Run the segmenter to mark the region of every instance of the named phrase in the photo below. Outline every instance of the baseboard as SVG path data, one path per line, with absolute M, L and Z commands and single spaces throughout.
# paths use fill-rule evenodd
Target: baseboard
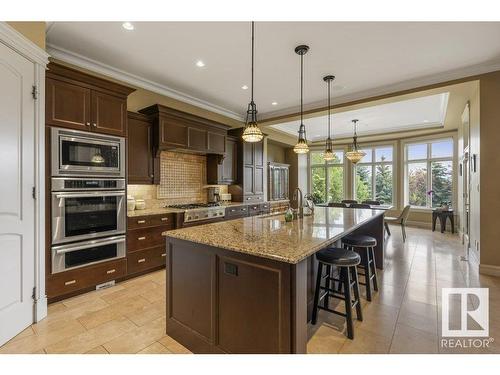
M 481 264 L 479 266 L 479 273 L 483 275 L 486 275 L 500 277 L 500 266 Z
M 431 230 L 432 228 L 432 224 L 431 222 L 413 221 L 407 221 L 406 224 L 409 227 L 413 227 L 427 229 Z M 436 223 L 436 227 L 435 231 L 440 233 L 440 222 Z M 447 230 L 444 232 L 451 233 L 450 225 L 447 225 Z M 456 225 L 455 228 L 455 234 L 458 234 L 458 229 Z
M 43 296 L 43 297 L 37 300 L 34 309 L 34 322 L 39 322 L 47 316 L 48 310 L 47 311 L 48 302 L 46 296 Z

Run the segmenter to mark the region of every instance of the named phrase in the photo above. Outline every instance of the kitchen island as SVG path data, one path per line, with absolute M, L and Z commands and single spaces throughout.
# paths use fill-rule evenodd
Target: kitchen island
M 313 215 L 287 223 L 282 215 L 265 215 L 238 219 L 165 232 L 166 240 L 167 261 L 166 283 L 167 333 L 195 353 L 305 353 L 308 339 L 307 326 L 311 314 L 316 267 L 315 252 L 333 244 L 349 233 L 362 233 L 376 237 L 378 244 L 375 252 L 377 267 L 382 268 L 384 264 L 384 241 L 383 210 L 317 207 Z

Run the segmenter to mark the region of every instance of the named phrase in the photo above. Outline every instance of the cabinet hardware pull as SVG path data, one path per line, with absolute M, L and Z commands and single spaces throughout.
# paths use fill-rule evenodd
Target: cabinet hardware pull
M 144 236 L 142 237 L 138 237 L 138 239 L 139 241 L 144 240 L 147 238 Z
M 235 209 L 231 209 L 231 212 L 235 212 L 236 210 Z
M 143 220 L 138 220 L 137 223 L 139 224 L 143 224 L 147 221 Z
M 145 262 L 145 258 L 142 258 L 137 261 L 139 263 Z
M 86 122 L 86 126 L 90 126 L 92 124 L 90 122 Z
M 114 269 L 110 269 L 112 270 L 109 270 L 105 273 L 110 274 L 111 274 L 115 272 L 117 270 Z
M 248 197 L 245 199 L 250 200 L 251 200 L 251 197 Z
M 93 127 L 97 127 L 97 124 L 95 123 L 93 123 Z
M 73 280 L 65 282 L 65 286 L 71 285 L 76 283 L 76 280 Z
M 161 255 L 162 257 L 166 257 L 166 253 L 162 253 Z
M 160 221 L 168 221 L 168 217 L 164 217 L 160 219 L 162 220 Z

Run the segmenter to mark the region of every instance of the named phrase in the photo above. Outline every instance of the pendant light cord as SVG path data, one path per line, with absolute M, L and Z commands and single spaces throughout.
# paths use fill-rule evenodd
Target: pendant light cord
M 300 89 L 301 95 L 301 126 L 303 123 L 303 56 L 304 54 L 302 52 L 301 57 L 301 91 Z
M 331 137 L 331 133 L 330 128 L 331 128 L 330 115 L 330 87 L 331 81 L 329 78 L 328 83 L 328 139 L 332 138 Z
M 251 26 L 251 46 L 252 50 L 251 57 L 252 61 L 251 66 L 251 101 L 253 104 L 254 98 L 254 21 L 252 21 Z

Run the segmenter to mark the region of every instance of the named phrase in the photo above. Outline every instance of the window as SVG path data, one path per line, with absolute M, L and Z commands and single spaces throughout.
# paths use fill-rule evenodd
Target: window
M 334 151 L 335 159 L 330 161 L 325 161 L 323 155 L 323 151 L 311 151 L 310 154 L 311 176 L 311 188 L 313 200 L 315 204 L 333 202 L 340 202 L 344 196 L 344 171 L 343 167 L 344 153 L 341 151 Z
M 410 143 L 405 146 L 405 203 L 415 207 L 423 207 L 432 208 L 441 206 L 442 203 L 452 204 L 453 176 L 453 139 L 449 139 L 439 140 L 428 142 Z
M 363 150 L 367 155 L 355 166 L 354 177 L 355 175 L 354 188 L 354 198 L 360 202 L 367 200 L 377 200 L 383 203 L 389 204 L 393 202 L 394 190 L 393 167 L 393 146 L 379 146 L 381 147 L 365 148 Z

